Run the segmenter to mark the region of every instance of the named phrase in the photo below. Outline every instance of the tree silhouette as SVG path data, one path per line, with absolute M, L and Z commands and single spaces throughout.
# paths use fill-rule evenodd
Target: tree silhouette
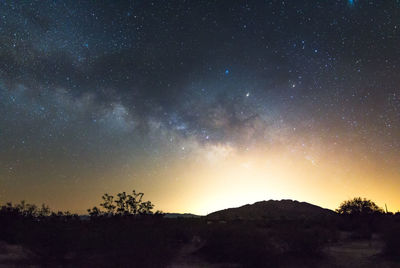
M 103 211 L 95 206 L 91 209 L 87 209 L 90 216 L 94 216 L 107 215 L 111 216 L 114 215 L 134 215 L 153 214 L 152 210 L 155 206 L 149 201 L 142 201 L 144 194 L 142 193 L 138 193 L 133 189 L 132 194 L 128 194 L 125 192 L 118 193 L 116 198 L 113 196 L 106 193 L 102 196 L 103 202 L 99 205 L 106 211 Z
M 361 216 L 365 216 L 375 214 L 380 214 L 384 212 L 382 208 L 381 208 L 372 201 L 371 200 L 367 200 L 366 198 L 357 197 L 343 202 L 342 202 L 338 209 L 336 209 L 336 212 L 342 215 Z

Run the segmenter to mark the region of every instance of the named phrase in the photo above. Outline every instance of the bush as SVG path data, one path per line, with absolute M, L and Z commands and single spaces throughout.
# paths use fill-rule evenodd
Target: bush
M 381 224 L 384 216 L 384 212 L 382 208 L 378 207 L 373 201 L 358 197 L 348 201 L 344 201 L 336 211 L 341 217 L 341 221 L 339 225 L 342 230 L 351 231 L 352 233 L 352 238 L 359 239 L 369 239 L 372 237 L 372 233 L 378 231 Z
M 372 201 L 365 198 L 358 197 L 351 200 L 343 201 L 337 210 L 336 208 L 336 212 L 342 215 L 361 216 L 372 215 L 377 214 L 381 214 L 384 212 L 383 209 L 378 206 Z
M 126 194 L 126 192 L 118 193 L 117 195 L 118 199 L 114 199 L 114 196 L 107 194 L 107 193 L 102 196 L 103 202 L 99 205 L 105 209 L 105 212 L 96 207 L 87 210 L 91 217 L 106 216 L 125 215 L 123 216 L 132 215 L 142 215 L 153 214 L 152 209 L 153 211 L 154 205 L 149 201 L 143 201 L 142 199 L 144 195 L 143 193 L 137 193 L 134 189 L 131 194 Z M 158 210 L 156 213 L 159 214 Z

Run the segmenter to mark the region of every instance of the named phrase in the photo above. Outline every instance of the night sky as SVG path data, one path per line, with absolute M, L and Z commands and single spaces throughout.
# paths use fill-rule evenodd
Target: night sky
M 212 1 L 51 1 L 0 1 L 0 202 L 26 200 L 33 203 L 47 203 L 51 208 L 81 212 L 101 202 L 101 194 L 135 190 L 145 192 L 144 199 L 153 201 L 158 209 L 169 212 L 188 212 L 204 214 L 220 209 L 268 199 L 295 199 L 334 209 L 344 200 L 356 196 L 367 197 L 392 211 L 400 210 L 400 0 L 380 0 Z

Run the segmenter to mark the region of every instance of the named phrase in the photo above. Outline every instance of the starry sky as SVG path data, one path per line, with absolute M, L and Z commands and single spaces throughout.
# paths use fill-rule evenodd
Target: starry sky
M 382 207 L 385 203 L 392 212 L 400 209 L 400 0 L 363 0 L 241 1 L 224 0 L 174 1 L 55 1 L 42 0 L 38 1 L 0 1 L 0 202 L 26 200 L 33 203 L 46 203 L 53 208 L 81 213 L 100 202 L 102 194 L 135 190 L 145 192 L 144 198 L 152 201 L 158 209 L 169 212 L 187 212 L 206 214 L 219 209 L 270 199 L 295 199 L 334 209 L 344 200 L 356 196 L 371 198 Z

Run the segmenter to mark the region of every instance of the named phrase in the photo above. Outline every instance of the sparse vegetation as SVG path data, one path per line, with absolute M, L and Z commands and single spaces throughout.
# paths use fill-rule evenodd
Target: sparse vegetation
M 14 204 L 8 203 L 0 207 L 0 240 L 12 244 L 20 245 L 30 250 L 34 254 L 23 264 L 64 265 L 76 267 L 97 267 L 120 266 L 151 267 L 164 267 L 171 263 L 179 253 L 181 248 L 196 242 L 197 246 L 191 254 L 209 263 L 222 264 L 237 264 L 241 267 L 290 267 L 294 265 L 305 267 L 326 261 L 324 249 L 340 240 L 340 233 L 344 223 L 353 227 L 353 234 L 362 233 L 365 225 L 369 234 L 380 231 L 384 244 L 383 255 L 392 259 L 400 254 L 400 232 L 398 215 L 385 214 L 371 201 L 359 198 L 344 202 L 337 211 L 336 216 L 325 210 L 318 211 L 318 206 L 311 207 L 304 203 L 284 201 L 281 206 L 290 207 L 289 214 L 296 210 L 296 206 L 305 206 L 297 211 L 304 211 L 296 216 L 267 217 L 269 212 L 265 210 L 262 217 L 221 220 L 218 214 L 213 213 L 211 218 L 164 218 L 160 212 L 153 213 L 154 205 L 149 201 L 143 201 L 143 194 L 134 191 L 130 194 L 120 193 L 115 196 L 104 194 L 100 205 L 89 210 L 91 217 L 87 218 L 66 212 L 52 212 L 45 204 L 39 207 L 25 202 Z M 267 204 L 257 203 L 257 210 L 270 208 Z M 223 211 L 224 215 L 232 216 L 230 211 Z M 280 202 L 274 201 L 274 207 L 279 206 Z M 370 237 L 365 235 L 358 238 L 364 239 Z M 354 221 L 365 224 L 354 225 Z M 238 212 L 246 214 L 243 208 Z M 245 206 L 252 209 L 252 216 L 255 208 Z M 352 235 L 350 239 L 357 238 Z
M 77 215 L 66 212 L 51 212 L 49 208 L 43 204 L 40 208 L 23 201 L 19 204 L 14 205 L 9 203 L 0 208 L 0 240 L 13 244 L 19 244 L 32 250 L 36 257 L 35 261 L 45 265 L 70 264 L 74 266 L 85 266 L 107 267 L 112 263 L 116 265 L 126 265 L 134 260 L 135 266 L 142 267 L 152 266 L 161 267 L 168 263 L 174 251 L 170 244 L 174 244 L 175 232 L 170 230 L 172 228 L 170 223 L 160 224 L 161 215 L 158 211 L 154 216 L 152 210 L 154 206 L 150 201 L 142 201 L 143 193 L 137 193 L 133 190 L 132 194 L 120 193 L 115 201 L 112 196 L 105 194 L 101 206 L 104 210 L 96 208 L 90 209 L 91 220 L 85 220 Z

